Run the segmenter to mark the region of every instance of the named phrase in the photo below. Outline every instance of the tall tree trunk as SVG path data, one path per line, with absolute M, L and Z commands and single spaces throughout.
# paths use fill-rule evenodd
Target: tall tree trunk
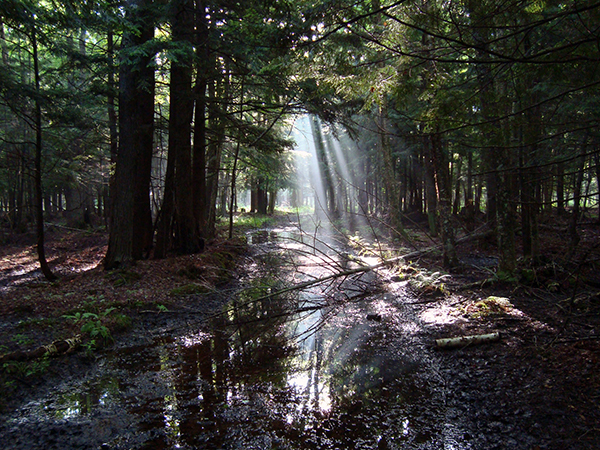
M 110 161 L 112 165 L 116 164 L 118 149 L 118 129 L 117 116 L 115 106 L 115 101 L 117 89 L 115 82 L 114 49 L 113 31 L 109 30 L 107 37 L 108 74 L 108 92 L 107 100 L 109 135 Z M 114 187 L 114 172 L 108 180 L 108 194 L 109 202 L 108 207 L 105 212 L 107 220 L 110 220 L 110 213 L 114 199 L 110 196 L 116 194 Z
M 431 136 L 425 134 L 423 137 L 424 170 L 423 170 L 425 189 L 426 210 L 428 219 L 429 231 L 432 236 L 437 236 L 438 232 L 438 222 L 437 218 L 438 212 L 438 195 L 435 176 L 436 172 L 433 153 Z
M 456 172 L 452 177 L 452 174 L 450 178 L 455 180 L 454 196 L 454 200 L 452 208 L 452 214 L 457 215 L 460 210 L 461 204 L 461 187 L 462 165 L 462 159 L 461 159 L 454 163 L 454 165 L 456 168 Z
M 583 182 L 586 157 L 582 154 L 579 158 L 579 163 L 577 173 L 575 174 L 575 178 L 573 200 L 573 206 L 569 223 L 568 229 L 569 245 L 568 243 L 567 260 L 573 257 L 580 241 L 580 237 L 577 228 L 580 213 L 581 193 Z M 585 153 L 583 149 L 581 153 Z
M 531 238 L 531 221 L 533 197 L 531 193 L 532 186 L 531 185 L 530 169 L 523 168 L 525 164 L 523 153 L 525 149 L 521 149 L 520 161 L 519 180 L 521 196 L 521 217 L 522 237 L 523 253 L 524 257 L 529 258 L 532 256 L 532 250 L 533 246 Z
M 206 229 L 207 213 L 207 202 L 208 204 L 206 181 L 206 148 L 207 144 L 206 131 L 207 109 L 207 85 L 211 73 L 209 38 L 209 33 L 206 15 L 207 14 L 205 2 L 198 0 L 196 7 L 196 18 L 197 40 L 196 46 L 197 64 L 197 75 L 194 93 L 195 97 L 194 127 L 192 168 L 193 202 L 194 219 L 197 229 L 199 240 L 203 240 L 209 234 Z
M 142 256 L 152 243 L 152 227 L 150 210 L 149 186 L 153 136 L 154 86 L 154 72 L 150 63 L 153 55 L 148 55 L 131 62 L 124 58 L 121 60 L 119 91 L 119 124 L 120 132 L 114 184 L 115 194 L 111 194 L 113 201 L 111 212 L 109 243 L 104 265 L 108 269 L 131 264 Z M 153 38 L 154 26 L 151 13 L 148 9 L 152 0 L 129 0 L 127 4 L 127 15 L 131 22 L 139 27 L 139 33 L 127 33 L 123 38 L 123 49 L 131 49 L 143 44 Z
M 509 137 L 506 120 L 501 121 L 501 117 L 509 115 L 507 103 L 503 103 L 508 89 L 506 84 L 502 84 L 494 77 L 493 64 L 477 63 L 476 67 L 481 113 L 487 125 L 482 127 L 485 148 L 481 153 L 487 175 L 487 217 L 490 224 L 495 226 L 497 232 L 498 248 L 500 254 L 499 271 L 511 274 L 516 267 L 515 230 L 516 206 L 514 171 L 515 165 L 508 145 Z M 473 28 L 473 36 L 477 46 L 476 54 L 479 60 L 485 61 L 488 57 L 489 43 L 495 25 L 494 16 L 490 16 L 481 1 L 471 0 L 467 4 Z
M 598 191 L 597 193 L 598 199 L 597 205 L 598 215 L 597 222 L 600 223 L 600 156 L 599 152 L 594 154 L 594 158 L 596 173 L 596 183 Z
M 35 86 L 35 91 L 36 95 L 35 102 L 35 132 L 36 136 L 34 177 L 35 181 L 35 209 L 37 236 L 37 250 L 41 271 L 47 280 L 52 281 L 56 279 L 49 266 L 45 254 L 45 239 L 44 228 L 43 205 L 42 176 L 42 114 L 40 100 L 40 77 L 38 51 L 37 40 L 35 26 L 33 26 L 31 32 L 31 41 L 33 49 L 33 55 Z
M 134 218 L 133 226 L 134 230 L 133 241 L 133 257 L 137 260 L 148 257 L 153 244 L 153 232 L 152 209 L 150 197 L 152 166 L 152 160 L 154 147 L 154 98 L 155 94 L 154 71 L 151 62 L 147 59 L 141 71 L 144 86 L 137 96 L 137 114 L 139 118 L 136 133 L 136 145 L 140 147 L 137 152 L 134 183 Z M 147 40 L 153 39 L 154 30 L 147 29 Z
M 167 253 L 172 246 L 173 240 L 173 235 L 174 189 L 175 164 L 174 159 L 174 153 L 169 152 L 167 158 L 167 165 L 165 177 L 165 182 L 163 200 L 157 223 L 157 232 L 156 243 L 154 251 L 154 258 L 160 259 L 166 257 Z
M 169 153 L 174 152 L 175 172 L 174 196 L 175 200 L 175 246 L 181 253 L 193 253 L 199 251 L 199 239 L 197 233 L 193 203 L 192 163 L 191 146 L 191 125 L 193 113 L 192 80 L 192 67 L 187 58 L 181 56 L 171 62 L 170 99 L 169 138 Z M 176 0 L 170 3 L 173 9 L 172 22 L 172 30 L 173 40 L 183 46 L 191 53 L 193 38 L 193 17 L 194 9 L 192 0 Z
M 231 195 L 229 213 L 229 227 L 228 238 L 233 239 L 233 218 L 235 209 L 236 195 L 236 183 L 237 167 L 242 136 L 243 109 L 244 99 L 244 79 L 242 78 L 240 90 L 239 111 L 240 128 L 238 130 L 238 139 L 236 144 L 230 182 L 230 189 Z
M 226 105 L 229 103 L 230 81 L 229 69 L 226 66 L 224 78 L 217 78 L 216 83 L 208 83 L 209 105 L 209 118 L 210 128 L 213 133 L 213 136 L 207 148 L 206 163 L 207 161 L 206 174 L 206 230 L 207 238 L 213 238 L 216 232 L 216 207 L 219 185 L 221 158 L 223 145 L 225 141 L 225 130 L 224 117 L 227 111 L 219 105 L 222 104 Z M 224 69 L 221 67 L 215 67 L 215 73 L 219 73 Z M 219 63 L 213 58 L 212 63 L 216 65 Z M 221 102 L 217 98 L 219 95 Z
M 562 216 L 566 213 L 565 204 L 565 196 L 564 173 L 564 163 L 558 163 L 555 168 L 556 172 L 557 188 L 556 186 L 557 206 L 557 215 Z
M 404 235 L 400 212 L 400 206 L 399 191 L 395 174 L 396 168 L 390 138 L 388 127 L 388 116 L 387 99 L 383 93 L 382 103 L 380 107 L 378 116 L 379 140 L 380 148 L 383 158 L 383 179 L 388 202 L 388 206 L 389 223 L 395 232 Z
M 467 170 L 467 178 L 465 190 L 465 205 L 473 205 L 473 198 L 474 200 L 473 189 L 474 186 L 473 181 L 473 156 L 472 151 L 468 151 Z
M 277 198 L 277 189 L 270 189 L 268 193 L 268 202 L 267 213 L 271 215 L 274 214 Z M 349 216 L 352 217 L 354 216 Z
M 456 248 L 454 227 L 452 223 L 451 198 L 452 193 L 451 182 L 448 159 L 443 147 L 442 139 L 440 133 L 430 135 L 430 145 L 433 165 L 435 172 L 436 185 L 438 194 L 437 205 L 438 205 L 437 212 L 439 227 L 441 231 L 441 235 L 443 252 L 443 266 L 448 269 L 455 267 L 458 263 Z
M 256 198 L 257 204 L 256 206 L 258 214 L 265 215 L 267 214 L 267 208 L 268 204 L 267 199 L 267 191 L 265 187 L 266 181 L 264 178 L 260 177 L 257 183 L 257 191 Z

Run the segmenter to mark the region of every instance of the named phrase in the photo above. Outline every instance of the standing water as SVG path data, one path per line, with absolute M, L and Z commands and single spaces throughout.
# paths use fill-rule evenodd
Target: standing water
M 101 355 L 95 368 L 83 378 L 66 378 L 51 394 L 26 404 L 9 417 L 2 431 L 2 448 L 225 449 L 470 448 L 458 445 L 454 433 L 443 420 L 444 400 L 434 357 L 418 337 L 422 330 L 406 305 L 402 283 L 368 271 L 293 290 L 285 290 L 359 265 L 330 235 L 299 233 L 297 227 L 255 232 L 248 236 L 253 248 L 252 262 L 239 290 L 220 313 L 210 315 L 192 312 L 165 317 L 164 322 L 140 331 L 144 336 L 136 343 Z M 203 308 L 208 299 L 198 299 L 198 309 Z
M 343 153 L 332 129 L 324 130 L 315 118 L 301 117 L 296 124 L 297 157 L 308 162 L 303 182 L 313 193 L 300 197 L 315 208 L 307 223 L 253 232 L 247 237 L 253 251 L 245 274 L 231 291 L 189 298 L 190 309 L 142 319 L 128 341 L 100 356 L 84 376 L 66 376 L 48 395 L 42 395 L 8 415 L 0 426 L 0 448 L 5 449 L 259 449 L 469 449 L 453 420 L 447 420 L 444 381 L 436 368 L 439 360 L 428 348 L 429 337 L 420 324 L 404 284 L 385 271 L 359 270 L 366 264 L 335 238 L 329 219 L 341 221 L 348 230 L 363 225 L 358 220 L 368 205 L 359 199 L 365 184 L 348 148 Z

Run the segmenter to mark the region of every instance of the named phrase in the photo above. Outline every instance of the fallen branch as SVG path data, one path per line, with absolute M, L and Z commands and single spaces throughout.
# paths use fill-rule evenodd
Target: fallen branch
M 470 345 L 474 345 L 497 341 L 500 339 L 500 335 L 497 331 L 493 333 L 487 334 L 474 335 L 451 338 L 439 339 L 436 340 L 436 348 L 451 348 L 464 347 Z
M 414 251 L 404 255 L 384 260 L 378 264 L 372 265 L 365 265 L 355 268 L 336 272 L 326 276 L 295 284 L 286 288 L 273 292 L 244 303 L 246 305 L 270 299 L 297 290 L 301 290 L 340 278 L 348 277 L 353 275 L 370 272 L 374 270 L 389 266 L 405 260 L 417 257 L 422 255 L 442 248 L 441 244 L 420 250 Z M 468 241 L 481 238 L 489 235 L 493 231 L 489 230 L 481 233 L 468 235 L 456 241 L 457 244 Z M 220 312 L 214 316 L 217 316 L 224 313 Z
M 286 293 L 291 291 L 304 289 L 333 279 L 345 277 L 360 273 L 368 272 L 397 263 L 404 260 L 414 258 L 441 248 L 441 245 L 437 245 L 428 248 L 411 252 L 404 255 L 384 260 L 378 264 L 372 265 L 366 265 L 356 268 L 334 273 L 327 276 L 296 284 L 289 287 L 267 295 L 256 300 L 261 300 L 266 299 Z M 474 239 L 478 239 L 489 235 L 492 231 L 487 231 L 479 234 L 466 236 L 458 240 L 456 244 Z
M 68 339 L 56 341 L 48 345 L 42 346 L 36 349 L 27 351 L 17 351 L 6 354 L 0 356 L 0 363 L 8 361 L 27 361 L 49 356 L 55 356 L 70 353 L 76 349 L 81 343 L 81 335 L 76 335 L 75 337 Z

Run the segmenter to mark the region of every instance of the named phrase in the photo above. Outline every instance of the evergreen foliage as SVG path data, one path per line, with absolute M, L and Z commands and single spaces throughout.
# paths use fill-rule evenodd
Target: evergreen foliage
M 214 237 L 217 215 L 234 212 L 236 192 L 246 187 L 253 191 L 251 210 L 265 212 L 280 188 L 295 190 L 289 131 L 295 115 L 309 113 L 336 134 L 353 138 L 347 146 L 360 151 L 349 163 L 352 176 L 362 173 L 359 199 L 338 199 L 336 207 L 382 217 L 402 238 L 407 213 L 427 214 L 430 232 L 444 241 L 444 262 L 450 267 L 458 262 L 453 243 L 459 214 L 472 230 L 481 211 L 496 232 L 503 271 L 513 272 L 519 252 L 514 245 L 518 227 L 523 235 L 522 255 L 535 260 L 539 254 L 538 223 L 542 216 L 571 213 L 570 254 L 578 247 L 577 223 L 584 208 L 598 207 L 599 34 L 600 6 L 592 1 L 387 1 L 303 0 L 234 2 L 199 0 L 96 2 L 7 0 L 0 3 L 0 208 L 3 224 L 24 232 L 34 217 L 36 139 L 40 138 L 42 204 L 45 221 L 64 220 L 70 226 L 108 223 L 113 241 L 106 267 L 172 251 L 199 251 L 203 241 Z M 330 184 L 340 183 L 344 176 L 336 163 L 329 161 Z M 131 206 L 114 213 L 124 192 L 132 192 Z M 119 178 L 119 168 L 129 164 L 133 172 Z M 37 47 L 37 78 L 32 43 Z M 36 107 L 41 112 L 36 126 Z

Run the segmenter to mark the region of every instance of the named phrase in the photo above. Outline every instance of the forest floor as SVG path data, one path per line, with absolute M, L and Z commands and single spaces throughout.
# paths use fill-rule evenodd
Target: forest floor
M 460 420 L 471 435 L 461 436 L 475 449 L 509 448 L 538 449 L 600 449 L 600 249 L 600 225 L 591 222 L 581 226 L 581 252 L 565 263 L 566 225 L 553 223 L 542 227 L 542 264 L 521 267 L 519 279 L 499 280 L 493 276 L 497 260 L 492 243 L 483 239 L 460 244 L 461 268 L 441 277 L 438 258 L 431 254 L 398 271 L 395 280 L 411 280 L 412 301 L 426 327 L 429 347 L 438 338 L 500 332 L 501 342 L 438 351 L 442 363 L 439 369 L 447 388 L 445 420 Z M 67 230 L 54 227 L 48 231 L 46 253 L 59 280 L 51 284 L 39 278 L 33 235 L 7 236 L 0 252 L 0 429 L 3 416 L 32 397 L 37 390 L 51 389 L 57 378 L 88 370 L 96 352 L 109 350 L 114 343 L 131 338 L 132 322 L 148 319 L 165 311 L 186 310 L 189 294 L 217 292 L 234 278 L 248 248 L 245 239 L 214 241 L 203 254 L 139 262 L 133 269 L 105 272 L 101 265 L 108 239 L 103 232 Z M 51 358 L 34 359 L 36 349 L 54 342 L 68 353 Z M 83 333 L 81 347 L 72 350 L 67 339 Z M 411 230 L 416 242 L 428 242 L 417 230 Z

